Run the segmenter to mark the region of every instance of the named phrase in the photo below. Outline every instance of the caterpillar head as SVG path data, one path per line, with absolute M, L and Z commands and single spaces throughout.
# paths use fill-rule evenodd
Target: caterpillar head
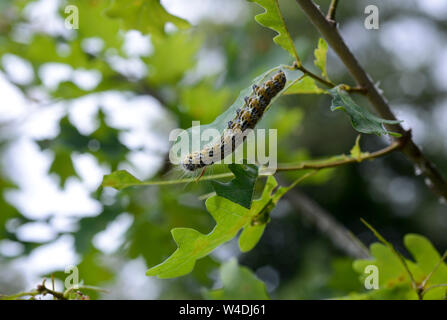
M 189 154 L 184 157 L 182 163 L 181 161 L 181 166 L 187 171 L 194 171 L 200 167 L 200 153 L 198 152 L 194 152 L 190 154 Z
M 272 78 L 273 82 L 274 80 L 275 86 L 278 90 L 279 91 L 283 89 L 286 83 L 286 77 L 283 71 L 281 70 L 277 71 L 279 72 Z

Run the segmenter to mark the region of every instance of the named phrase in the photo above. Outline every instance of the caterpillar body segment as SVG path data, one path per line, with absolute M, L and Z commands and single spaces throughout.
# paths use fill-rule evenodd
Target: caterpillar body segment
M 214 144 L 205 147 L 200 151 L 196 151 L 186 155 L 181 164 L 185 171 L 192 172 L 210 165 L 222 160 L 227 156 L 235 151 L 238 146 L 243 143 L 246 137 L 244 133 L 247 129 L 254 129 L 257 124 L 262 117 L 267 107 L 275 96 L 285 87 L 286 81 L 286 77 L 283 71 L 279 70 L 275 75 L 260 86 L 253 85 L 253 90 L 250 96 L 244 98 L 245 103 L 241 108 L 236 110 L 235 118 L 227 123 L 227 127 L 224 131 L 220 139 Z

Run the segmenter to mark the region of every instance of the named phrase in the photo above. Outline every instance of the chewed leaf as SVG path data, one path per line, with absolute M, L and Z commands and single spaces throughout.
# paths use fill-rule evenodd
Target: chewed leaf
M 293 41 L 287 28 L 279 7 L 278 0 L 248 0 L 254 2 L 261 6 L 265 9 L 265 12 L 257 15 L 255 19 L 258 23 L 279 33 L 273 39 L 273 41 L 287 51 L 298 62 L 300 61 L 299 57 L 296 51 Z
M 398 137 L 401 136 L 399 133 L 387 131 L 383 124 L 397 124 L 401 122 L 397 120 L 386 120 L 378 117 L 369 112 L 366 108 L 361 107 L 354 102 L 347 92 L 343 90 L 341 86 L 338 86 L 328 91 L 333 97 L 331 108 L 332 111 L 339 110 L 345 111 L 350 117 L 353 128 L 359 132 L 369 134 L 374 134 L 379 135 L 386 134 Z
M 292 94 L 322 94 L 326 92 L 326 91 L 318 87 L 314 79 L 313 79 L 308 76 L 305 76 L 301 78 L 296 80 L 295 82 L 290 85 L 288 89 L 284 92 L 285 95 Z
M 272 193 L 277 185 L 275 178 L 269 175 L 261 197 L 253 202 L 250 210 L 243 207 L 220 196 L 213 196 L 206 201 L 206 207 L 216 222 L 214 229 L 209 234 L 203 234 L 193 229 L 185 228 L 176 228 L 171 231 L 178 248 L 169 258 L 162 263 L 150 269 L 145 273 L 149 276 L 156 276 L 160 278 L 169 278 L 178 277 L 187 274 L 192 271 L 197 260 L 206 256 L 223 243 L 227 242 L 234 238 L 241 229 L 251 224 L 254 219 L 271 203 Z
M 143 33 L 150 33 L 154 35 L 165 35 L 165 24 L 169 22 L 181 29 L 189 28 L 190 24 L 187 21 L 183 19 L 168 13 L 164 7 L 160 4 L 160 0 L 130 1 L 121 1 L 115 0 L 110 8 L 105 12 L 109 17 L 122 19 L 125 29 L 135 29 L 140 31 Z
M 221 266 L 220 271 L 220 279 L 222 283 L 222 288 L 206 292 L 205 296 L 210 299 L 221 300 L 253 300 L 263 300 L 270 299 L 267 293 L 266 287 L 264 283 L 256 277 L 251 270 L 245 267 L 238 265 L 237 260 L 233 258 Z
M 314 54 L 315 58 L 314 63 L 321 71 L 323 76 L 326 80 L 330 80 L 329 79 L 326 68 L 328 46 L 324 39 L 320 38 L 319 40 L 317 49 L 315 49 Z
M 234 179 L 228 182 L 210 181 L 217 195 L 223 197 L 244 207 L 250 209 L 253 196 L 254 188 L 258 174 L 258 168 L 256 165 L 246 164 L 231 164 L 227 166 L 234 173 L 235 177 Z

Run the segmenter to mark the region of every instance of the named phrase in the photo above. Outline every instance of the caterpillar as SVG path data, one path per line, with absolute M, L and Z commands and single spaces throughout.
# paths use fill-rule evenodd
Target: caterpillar
M 275 96 L 285 87 L 286 81 L 286 77 L 283 71 L 279 70 L 280 71 L 260 86 L 253 85 L 253 90 L 251 95 L 244 98 L 245 102 L 242 108 L 236 110 L 236 115 L 233 120 L 229 121 L 226 128 L 218 141 L 212 145 L 206 146 L 201 150 L 193 152 L 185 156 L 181 162 L 181 165 L 185 171 L 192 172 L 213 164 L 223 159 L 228 155 L 234 152 L 239 145 L 245 140 L 246 136 L 244 132 L 249 129 L 253 129 L 262 117 L 267 107 Z

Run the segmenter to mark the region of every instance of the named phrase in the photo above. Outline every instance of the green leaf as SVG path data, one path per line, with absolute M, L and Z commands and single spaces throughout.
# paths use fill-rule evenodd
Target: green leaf
M 187 228 L 176 228 L 171 231 L 173 237 L 179 248 L 166 260 L 162 263 L 148 270 L 146 274 L 149 276 L 157 276 L 160 278 L 170 278 L 182 276 L 191 272 L 197 260 L 204 257 L 210 253 L 220 245 L 233 239 L 242 228 L 250 224 L 272 201 L 272 193 L 278 184 L 273 176 L 269 176 L 260 199 L 253 201 L 250 211 L 243 207 L 222 197 L 216 196 L 209 198 L 206 202 L 206 207 L 215 220 L 217 224 L 209 234 L 203 234 L 193 229 Z
M 293 41 L 287 28 L 279 7 L 278 0 L 248 0 L 254 2 L 261 6 L 265 9 L 265 12 L 256 16 L 255 19 L 258 23 L 279 33 L 273 39 L 273 41 L 284 49 L 299 63 L 300 61 L 298 54 L 294 45 Z
M 128 254 L 131 259 L 137 258 L 141 255 L 149 266 L 157 263 L 168 255 L 174 248 L 170 240 L 170 235 L 168 231 L 169 229 L 164 226 L 161 226 L 144 219 L 137 219 L 135 222 L 127 232 L 128 246 Z
M 267 222 L 262 223 L 250 224 L 244 227 L 244 228 L 239 238 L 239 247 L 242 253 L 243 252 L 247 252 L 253 249 L 259 241 L 262 236 L 266 226 L 269 220 L 265 221 Z
M 228 88 L 216 89 L 215 86 L 215 79 L 206 79 L 193 86 L 189 85 L 182 89 L 180 100 L 182 106 L 192 119 L 196 121 L 200 121 L 203 123 L 208 123 L 212 121 L 223 111 L 230 101 L 231 92 Z
M 332 274 L 328 282 L 329 287 L 336 290 L 340 292 L 347 293 L 360 290 L 364 287 L 362 285 L 358 280 L 357 273 L 352 269 L 353 259 L 344 257 L 346 258 L 338 258 L 334 259 L 331 263 Z
M 441 258 L 441 256 L 428 239 L 420 235 L 416 234 L 407 234 L 404 238 L 404 243 L 418 264 L 420 265 L 424 272 L 428 273 L 432 271 L 439 262 Z M 443 265 L 441 269 L 446 268 Z
M 143 33 L 150 33 L 157 36 L 165 36 L 165 24 L 169 22 L 172 23 L 180 29 L 187 29 L 190 25 L 186 20 L 170 14 L 165 9 L 160 3 L 160 0 L 144 0 L 122 1 L 115 0 L 110 8 L 106 12 L 107 15 L 112 18 L 119 18 L 122 20 L 123 24 L 126 29 L 135 29 L 140 31 Z
M 105 187 L 112 187 L 118 190 L 120 190 L 128 187 L 143 184 L 141 183 L 143 182 L 136 178 L 128 172 L 125 170 L 119 170 L 103 177 L 103 180 L 101 185 Z
M 216 300 L 266 300 L 270 299 L 267 293 L 265 284 L 254 275 L 250 269 L 238 265 L 237 260 L 233 258 L 221 266 L 220 271 L 220 278 L 223 286 L 221 289 L 211 290 L 205 293 L 205 298 Z
M 180 184 L 193 182 L 197 181 L 197 178 L 189 178 L 174 180 L 143 181 L 139 180 L 127 171 L 125 170 L 119 170 L 104 176 L 101 186 L 106 187 L 111 187 L 120 190 L 128 187 L 135 186 L 144 186 L 157 185 L 162 186 Z M 204 176 L 199 180 L 201 181 L 210 180 L 214 179 L 234 177 L 233 173 L 223 173 L 221 174 L 216 174 Z
M 120 28 L 119 21 L 112 19 L 103 13 L 110 5 L 110 0 L 81 1 L 77 0 L 68 0 L 65 5 L 75 5 L 79 10 L 79 24 L 80 28 L 76 30 L 79 38 L 87 38 L 94 37 L 101 38 L 108 47 L 113 47 L 118 49 L 122 46 L 123 38 L 120 33 Z M 67 16 L 63 9 L 66 6 L 62 6 L 61 14 L 65 19 Z M 93 27 L 81 27 L 83 26 L 95 26 Z
M 350 117 L 353 128 L 359 132 L 369 134 L 374 134 L 378 135 L 387 134 L 398 137 L 402 135 L 398 133 L 388 131 L 384 126 L 384 124 L 397 124 L 401 122 L 396 120 L 386 120 L 378 117 L 369 112 L 366 108 L 361 107 L 354 102 L 346 91 L 342 90 L 342 86 L 338 86 L 328 91 L 333 97 L 331 108 L 332 111 L 339 110 L 345 111 Z
M 67 116 L 62 117 L 59 123 L 60 127 L 60 132 L 58 136 L 51 140 L 41 140 L 37 142 L 42 149 L 50 149 L 54 151 L 56 156 L 52 165 L 50 171 L 59 174 L 63 183 L 70 176 L 76 176 L 76 172 L 72 167 L 71 158 L 68 150 L 75 151 L 81 153 L 90 153 L 97 159 L 99 163 L 109 165 L 114 171 L 120 163 L 125 161 L 129 149 L 120 142 L 119 135 L 121 131 L 107 125 L 105 118 L 105 114 L 99 109 L 97 117 L 100 126 L 94 132 L 87 136 L 80 133 L 76 127 L 72 124 Z M 96 149 L 89 147 L 89 142 L 94 142 L 100 147 Z
M 90 286 L 102 285 L 108 283 L 114 279 L 114 271 L 107 265 L 106 260 L 103 254 L 98 250 L 94 248 L 90 248 L 92 249 L 82 257 L 82 261 L 76 266 L 78 268 L 80 285 L 80 290 L 83 294 L 87 294 L 91 299 L 100 299 L 99 292 L 90 289 L 87 293 L 81 288 L 85 285 Z M 73 273 L 66 273 L 63 271 L 58 271 L 53 273 L 52 273 L 55 277 L 63 282 L 65 281 L 67 277 Z M 47 275 L 49 279 L 51 275 Z
M 1 211 L 0 218 L 0 239 L 5 239 L 8 233 L 6 226 L 8 220 L 14 218 L 22 218 L 20 212 L 5 199 L 5 195 L 6 191 L 18 188 L 18 187 L 4 177 L 0 175 L 0 213 Z
M 318 87 L 315 81 L 315 80 L 308 76 L 304 76 L 304 77 L 297 79 L 292 85 L 291 83 L 290 87 L 283 93 L 287 95 L 292 94 L 321 94 L 326 92 L 326 91 Z
M 315 49 L 314 54 L 315 58 L 314 63 L 321 71 L 324 78 L 329 81 L 329 77 L 328 76 L 326 67 L 328 46 L 324 39 L 320 38 L 319 40 L 317 49 Z
M 428 239 L 420 235 L 413 234 L 409 234 L 404 237 L 404 244 L 413 257 L 414 261 L 402 257 L 391 244 L 384 239 L 378 232 L 373 229 L 377 237 L 386 244 L 375 243 L 370 246 L 370 253 L 374 260 L 356 260 L 353 264 L 353 269 L 361 275 L 362 283 L 366 277 L 365 268 L 370 265 L 374 265 L 378 268 L 379 282 L 379 289 L 367 292 L 363 298 L 376 299 L 417 299 L 418 297 L 412 285 L 410 276 L 404 265 L 406 265 L 411 273 L 418 287 L 429 277 L 422 289 L 426 289 L 432 286 L 447 284 L 447 266 L 445 262 L 441 262 L 441 256 Z M 422 298 L 427 299 L 444 299 L 446 294 L 446 287 L 439 287 L 427 291 Z
M 73 234 L 75 241 L 75 249 L 77 253 L 84 254 L 90 250 L 93 246 L 92 241 L 95 235 L 102 231 L 106 229 L 109 223 L 116 219 L 118 215 L 122 213 L 125 209 L 120 205 L 118 200 L 114 204 L 110 205 L 103 205 L 103 209 L 101 213 L 97 216 L 93 217 L 85 217 L 79 220 L 79 230 Z
M 361 151 L 360 143 L 361 135 L 359 135 L 357 136 L 355 144 L 350 151 L 350 153 L 351 157 L 356 159 L 359 162 L 361 162 L 363 157 L 367 156 L 370 153 L 366 152 L 365 153 Z
M 368 265 L 377 265 L 379 272 L 379 288 L 389 288 L 399 283 L 404 282 L 408 285 L 408 289 L 411 290 L 410 280 L 405 270 L 398 257 L 394 254 L 390 248 L 380 243 L 373 243 L 370 247 L 370 255 L 376 259 L 374 260 L 356 260 L 353 265 L 354 269 L 363 276 L 367 276 L 364 271 Z
M 86 255 L 84 257 L 82 261 L 78 266 L 81 280 L 83 280 L 84 284 L 91 285 L 99 285 L 109 281 L 114 278 L 114 274 L 105 261 L 101 261 L 102 253 L 98 250 L 92 248 L 92 251 Z
M 196 130 L 200 130 L 200 132 L 206 132 L 206 130 L 211 129 L 217 130 L 221 135 L 227 127 L 229 121 L 233 120 L 238 109 L 242 108 L 245 103 L 244 99 L 246 96 L 250 96 L 253 90 L 253 84 L 260 85 L 280 70 L 281 70 L 286 74 L 287 81 L 284 89 L 272 99 L 269 106 L 267 106 L 267 110 L 264 112 L 264 116 L 270 107 L 289 87 L 296 79 L 302 76 L 302 72 L 298 70 L 291 70 L 289 66 L 280 65 L 266 72 L 254 79 L 250 85 L 241 91 L 239 95 L 232 105 L 224 112 L 219 115 L 212 123 L 203 125 L 198 128 L 194 127 Z M 176 141 L 171 148 L 172 156 L 177 157 L 181 156 L 181 148 L 177 148 L 179 143 L 180 143 L 186 139 L 186 141 L 192 141 L 193 137 L 192 128 L 190 128 L 182 132 L 181 132 Z M 205 145 L 209 144 L 209 141 L 204 141 L 201 139 L 200 143 L 191 150 L 188 151 L 194 152 L 201 150 Z M 177 150 L 177 153 L 173 150 Z M 196 149 L 197 147 L 201 149 Z
M 436 270 L 430 278 L 428 285 L 447 283 L 447 265 L 444 263 L 442 263 L 438 266 L 441 260 L 441 257 L 439 253 L 428 239 L 423 236 L 415 234 L 407 234 L 404 238 L 404 243 L 408 250 L 414 258 L 417 264 L 425 276 L 436 269 Z
M 238 204 L 248 209 L 250 209 L 253 196 L 254 188 L 258 175 L 258 168 L 256 165 L 248 164 L 231 164 L 227 167 L 235 174 L 235 178 L 228 182 L 211 181 L 212 186 L 218 196 L 220 196 Z
M 69 150 L 62 148 L 57 148 L 55 151 L 55 156 L 51 166 L 49 170 L 50 173 L 56 173 L 60 178 L 60 187 L 64 187 L 66 182 L 69 177 L 78 177 L 77 173 L 74 167 L 71 157 L 71 153 Z
M 169 35 L 163 38 L 156 38 L 152 39 L 154 47 L 154 52 L 150 57 L 146 57 L 142 59 L 145 62 L 150 65 L 150 72 L 148 73 L 147 82 L 153 86 L 159 86 L 169 84 L 177 84 L 183 77 L 186 71 L 193 68 L 197 60 L 196 55 L 202 43 L 202 38 L 183 32 L 177 32 L 177 33 Z

